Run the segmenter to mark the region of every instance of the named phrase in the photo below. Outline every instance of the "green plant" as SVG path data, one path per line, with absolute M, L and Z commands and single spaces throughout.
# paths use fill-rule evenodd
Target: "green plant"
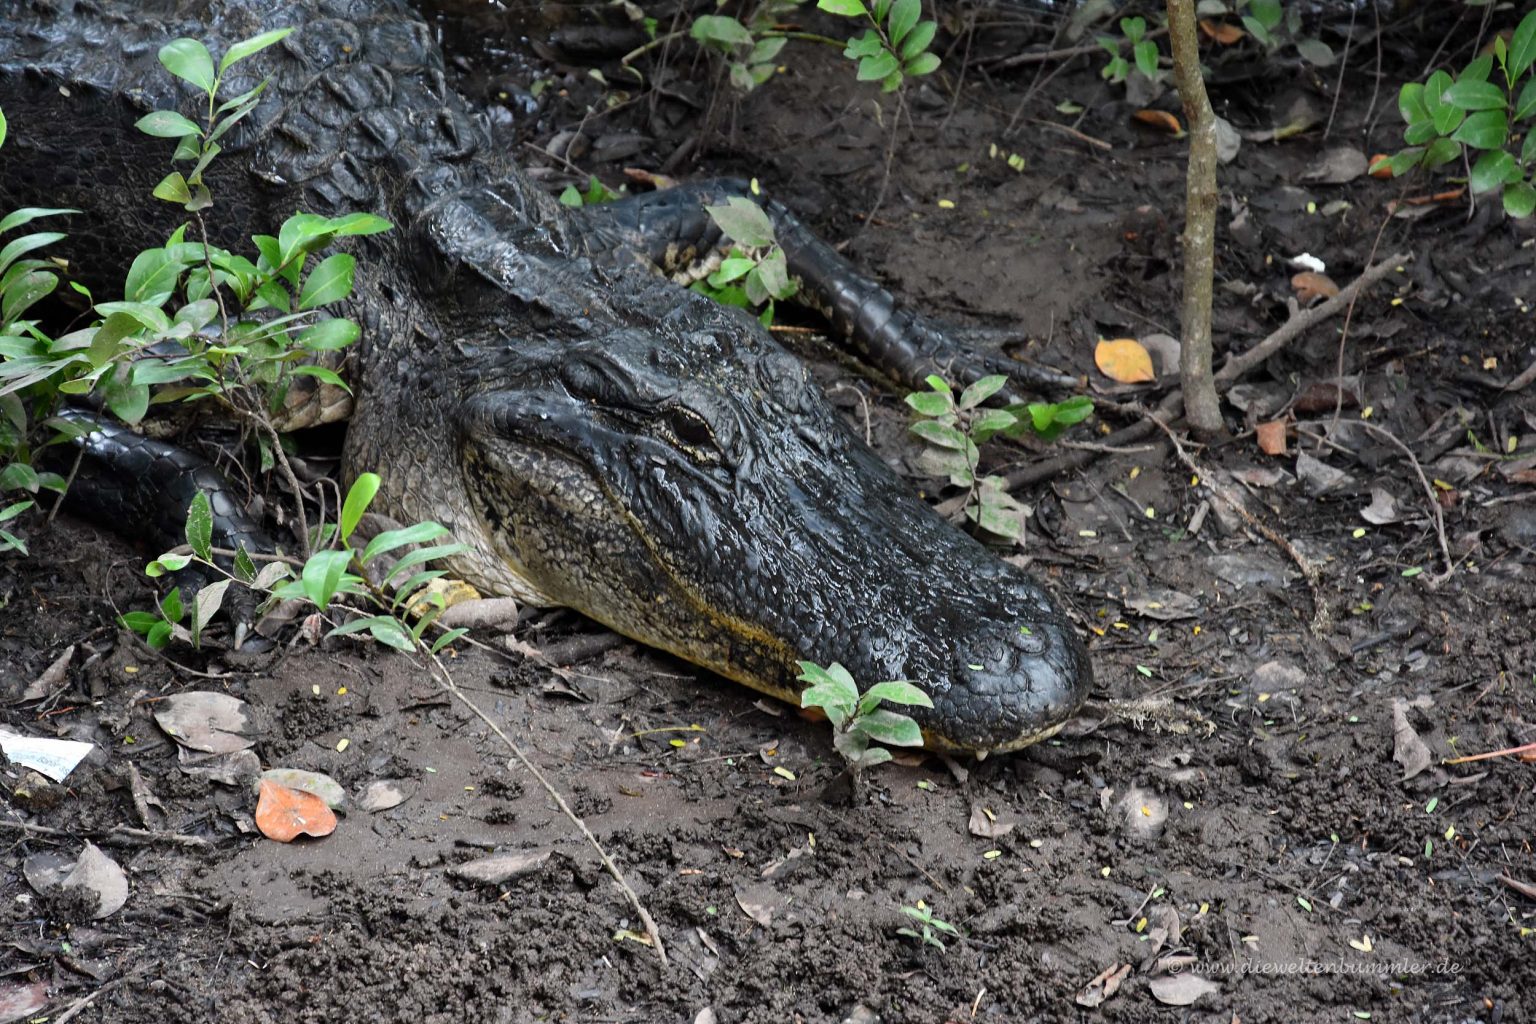
M 574 185 L 569 185 L 559 194 L 558 201 L 565 206 L 576 208 L 613 202 L 623 197 L 624 191 L 622 187 L 617 193 L 609 189 L 594 175 L 589 175 L 588 187 L 584 190 L 580 190 Z
M 194 220 L 176 229 L 164 245 L 140 251 L 128 270 L 121 301 L 95 303 L 91 324 L 55 339 L 22 313 L 57 286 L 59 265 L 22 256 L 65 237 L 59 232 L 39 232 L 17 239 L 0 251 L 0 457 L 0 487 L 63 490 L 62 477 L 32 470 L 32 436 L 38 427 L 53 427 L 55 440 L 87 429 L 47 415 L 61 397 L 96 392 L 108 410 L 127 423 L 138 423 L 153 404 L 212 398 L 255 427 L 263 468 L 282 464 L 296 493 L 298 488 L 282 452 L 273 416 L 294 377 L 306 375 L 345 389 L 340 376 L 317 361 L 357 340 L 359 325 L 344 317 L 322 317 L 322 308 L 346 299 L 352 291 L 356 264 L 351 253 L 332 253 L 308 268 L 310 257 L 340 238 L 390 230 L 389 222 L 368 212 L 326 217 L 301 212 L 287 219 L 276 235 L 255 235 L 253 259 L 210 244 L 205 215 L 214 201 L 202 177 L 221 149 L 218 140 L 254 109 L 267 84 L 266 80 L 222 103 L 219 91 L 233 65 L 282 39 L 288 30 L 276 30 L 232 45 L 217 66 L 201 42 L 182 38 L 162 46 L 158 56 L 169 72 L 201 89 L 207 101 L 202 125 L 171 109 L 152 111 L 137 126 L 149 135 L 178 140 L 172 161 L 193 163 L 185 174 L 174 170 L 154 188 L 156 197 L 183 206 Z M 14 212 L 0 223 L 3 232 L 35 219 L 79 211 L 33 208 Z M 186 240 L 192 222 L 203 241 Z M 89 301 L 89 290 L 70 282 Z
M 377 641 L 405 652 L 421 646 L 434 654 L 466 632 L 462 629 L 446 630 L 428 646 L 421 638 L 446 607 L 441 595 L 424 590 L 445 572 L 419 568 L 429 561 L 468 550 L 462 543 L 433 544 L 448 535 L 446 528 L 432 521 L 377 534 L 360 550 L 350 540 L 378 490 L 381 478 L 371 473 L 361 474 L 346 494 L 339 520 L 332 529 L 316 531 L 335 540 L 339 547 L 313 552 L 297 569 L 281 559 L 268 562 L 259 572 L 251 555 L 242 548 L 233 554 L 232 571 L 223 569 L 212 546 L 212 515 L 209 497 L 200 491 L 188 508 L 185 531 L 187 551 L 169 551 L 148 564 L 144 572 L 153 579 L 196 565 L 207 573 L 221 577 L 201 588 L 188 607 L 178 586 L 159 600 L 156 612 L 131 611 L 122 616 L 119 624 L 143 636 L 150 647 L 160 650 L 176 638 L 200 647 L 202 631 L 220 608 L 230 585 L 237 582 L 269 596 L 270 601 L 297 600 L 309 603 L 325 615 L 340 598 L 355 598 L 376 610 L 334 626 L 327 635 L 342 635 L 367 630 Z M 421 545 L 389 565 L 375 584 L 367 571 L 384 555 L 409 545 Z M 407 624 L 407 610 L 415 616 L 415 624 Z
M 982 405 L 1004 388 L 1008 379 L 1000 374 L 981 378 L 958 395 L 944 378 L 932 374 L 926 378 L 930 390 L 909 394 L 904 401 L 922 417 L 909 429 L 930 444 L 923 461 L 925 470 L 948 477 L 952 485 L 966 489 L 963 511 L 969 520 L 988 533 L 1015 542 L 1021 540 L 1028 510 L 1009 494 L 1001 477 L 979 474 L 979 446 L 999 435 L 1017 439 L 1029 430 L 1050 441 L 1067 427 L 1083 420 L 1092 412 L 1092 400 L 1079 395 L 1060 403 L 1016 403 L 1004 408 L 987 408 Z
M 724 234 L 735 242 L 723 258 L 719 267 L 702 280 L 694 282 L 691 288 L 723 304 L 750 309 L 764 306 L 760 318 L 765 326 L 772 322 L 775 301 L 792 297 L 798 289 L 798 282 L 789 276 L 786 256 L 776 240 L 771 220 L 758 204 L 745 197 L 733 196 L 724 204 L 704 208 Z
M 861 81 L 879 81 L 884 92 L 891 92 L 900 88 L 908 76 L 929 75 L 941 65 L 940 57 L 927 50 L 937 30 L 936 22 L 921 20 L 921 0 L 873 0 L 872 9 L 861 0 L 818 0 L 818 9 L 837 15 L 866 20 L 871 26 L 858 36 L 849 38 L 843 56 L 858 62 L 857 78 Z
M 897 705 L 933 708 L 932 700 L 920 689 L 907 681 L 890 681 L 877 683 L 861 693 L 852 677 L 842 665 L 835 662 L 825 668 L 811 662 L 801 661 L 799 680 L 809 684 L 801 693 L 801 706 L 820 708 L 834 727 L 834 747 L 855 775 L 864 769 L 889 761 L 892 755 L 885 747 L 870 746 L 871 742 L 904 747 L 921 746 L 923 740 L 920 727 L 911 717 L 879 706 L 882 701 Z
M 947 949 L 944 943 L 939 937 L 940 933 L 958 938 L 959 932 L 954 926 L 933 916 L 932 909 L 926 905 L 924 901 L 920 900 L 913 906 L 901 906 L 901 911 L 919 925 L 920 931 L 910 927 L 897 928 L 897 934 L 920 940 L 922 944 L 934 946 L 942 952 Z
M 1146 19 L 1139 17 L 1120 18 L 1119 25 L 1122 36 L 1100 35 L 1095 40 L 1109 53 L 1109 59 L 1100 76 L 1116 84 L 1124 83 L 1133 65 L 1121 55 L 1122 44 L 1128 44 L 1131 49 L 1135 66 L 1146 78 L 1155 81 L 1159 78 L 1159 51 L 1156 43 L 1145 38 L 1147 27 Z
M 697 16 L 689 27 L 689 35 L 706 49 L 717 54 L 725 63 L 730 83 L 741 92 L 749 92 L 772 77 L 777 68 L 776 60 L 788 39 L 788 35 L 774 27 L 781 18 L 799 6 L 805 0 L 767 0 L 757 4 L 745 22 L 735 17 L 717 14 Z M 724 0 L 717 0 L 717 6 L 723 5 Z
M 1423 83 L 1407 83 L 1401 87 L 1398 108 L 1406 124 L 1404 138 L 1409 146 L 1386 160 L 1394 176 L 1402 176 L 1417 167 L 1436 168 L 1461 158 L 1465 149 L 1479 152 L 1471 167 L 1469 185 L 1475 195 L 1503 186 L 1503 207 L 1511 217 L 1526 217 L 1536 210 L 1536 130 L 1526 125 L 1518 156 L 1510 143 L 1518 136 L 1517 124 L 1536 117 L 1536 12 L 1525 14 L 1507 44 L 1496 36 L 1493 52 L 1474 59 L 1453 79 L 1445 70 L 1437 70 Z

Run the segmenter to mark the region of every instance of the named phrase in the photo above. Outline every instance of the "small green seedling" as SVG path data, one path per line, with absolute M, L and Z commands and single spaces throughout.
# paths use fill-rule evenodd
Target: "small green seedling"
M 1146 19 L 1139 17 L 1127 17 L 1120 20 L 1119 24 L 1123 39 L 1108 35 L 1097 36 L 1096 40 L 1108 53 L 1110 58 L 1100 76 L 1114 84 L 1123 83 L 1129 75 L 1132 64 L 1121 55 L 1122 41 L 1130 44 L 1134 60 L 1134 67 L 1150 80 L 1155 81 L 1159 78 L 1159 51 L 1156 43 L 1145 38 L 1147 27 Z
M 916 721 L 909 716 L 877 706 L 883 701 L 899 705 L 933 708 L 932 700 L 920 689 L 907 681 L 891 681 L 876 683 L 861 694 L 850 673 L 838 662 L 824 668 L 811 662 L 800 661 L 800 680 L 809 684 L 801 694 L 801 707 L 820 707 L 835 728 L 834 747 L 845 760 L 855 776 L 864 769 L 889 761 L 893 755 L 884 746 L 871 746 L 872 742 L 913 748 L 923 744 L 922 732 Z
M 1060 403 L 1016 403 L 1005 408 L 986 408 L 982 405 L 1005 387 L 1008 379 L 1000 374 L 981 378 L 958 395 L 944 378 L 932 374 L 926 379 L 930 390 L 907 395 L 906 403 L 922 417 L 910 430 L 931 445 L 923 457 L 926 470 L 948 477 L 952 485 L 966 489 L 965 516 L 987 533 L 1016 543 L 1021 540 L 1029 510 L 1006 492 L 1002 477 L 978 475 L 979 446 L 998 435 L 1016 438 L 1031 430 L 1044 439 L 1055 439 L 1067 426 L 1080 422 L 1092 413 L 1092 399 L 1079 395 Z
M 623 187 L 617 192 L 609 189 L 594 175 L 589 175 L 588 185 L 585 190 L 578 189 L 575 185 L 569 185 L 559 194 L 558 201 L 568 207 L 577 208 L 614 202 L 623 197 L 624 193 Z
M 1446 71 L 1436 70 L 1424 83 L 1405 83 L 1399 93 L 1399 111 L 1406 124 L 1404 138 L 1409 146 L 1384 161 L 1396 178 L 1419 166 L 1430 169 L 1453 163 L 1462 164 L 1464 148 L 1479 153 L 1472 162 L 1468 182 L 1475 195 L 1503 186 L 1502 201 L 1506 214 L 1520 219 L 1536 212 L 1536 125 L 1518 123 L 1536 121 L 1536 13 L 1535 9 L 1523 17 L 1507 45 L 1501 37 L 1495 37 L 1493 51 L 1471 61 L 1454 80 Z M 1524 140 L 1517 153 L 1514 144 L 1523 130 Z
M 690 27 L 690 36 L 706 49 L 718 55 L 725 63 L 729 80 L 733 87 L 743 92 L 751 91 L 771 78 L 777 69 L 777 59 L 787 40 L 786 35 L 772 28 L 780 18 L 793 10 L 802 0 L 770 0 L 760 5 L 748 25 L 729 15 L 710 14 L 697 16 Z
M 926 905 L 924 901 L 919 900 L 915 906 L 901 906 L 901 911 L 917 923 L 921 930 L 907 927 L 897 928 L 897 934 L 920 940 L 922 944 L 934 946 L 942 952 L 946 950 L 945 944 L 939 937 L 940 933 L 954 937 L 960 936 L 958 930 L 952 925 L 933 916 L 932 909 Z
M 751 309 L 764 307 L 760 319 L 766 326 L 772 323 L 775 301 L 790 298 L 798 289 L 798 281 L 789 276 L 786 256 L 776 239 L 772 221 L 759 205 L 746 197 L 732 196 L 725 204 L 705 207 L 706 211 L 725 235 L 735 243 L 715 271 L 691 288 L 723 304 Z
M 857 37 L 850 38 L 843 56 L 858 62 L 858 81 L 879 81 L 884 92 L 892 92 L 900 88 L 908 76 L 929 75 L 940 66 L 940 58 L 927 49 L 938 29 L 935 21 L 921 21 L 921 0 L 875 0 L 867 7 L 863 0 L 818 0 L 818 9 L 840 16 L 865 19 L 872 26 Z

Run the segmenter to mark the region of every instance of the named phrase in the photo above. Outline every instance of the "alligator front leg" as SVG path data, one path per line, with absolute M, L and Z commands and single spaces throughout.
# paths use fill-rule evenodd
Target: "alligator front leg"
M 689 183 L 577 211 L 571 219 L 582 243 L 598 259 L 612 259 L 621 251 L 638 253 L 669 275 L 698 275 L 733 244 L 704 209 L 736 197 L 750 198 L 766 211 L 799 289 L 793 300 L 815 309 L 827 318 L 834 333 L 858 359 L 907 388 L 921 388 L 927 375 L 935 373 L 966 383 L 986 374 L 1003 372 L 1015 382 L 1046 389 L 1074 388 L 1072 376 L 967 346 L 926 316 L 898 306 L 894 296 L 812 232 L 782 203 L 753 194 L 748 183 L 733 178 Z

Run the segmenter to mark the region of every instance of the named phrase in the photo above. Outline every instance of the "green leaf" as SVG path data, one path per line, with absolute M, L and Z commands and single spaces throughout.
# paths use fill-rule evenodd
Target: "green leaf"
M 1279 0 L 1251 0 L 1249 7 L 1256 19 L 1267 29 L 1273 29 L 1280 24 L 1283 17 L 1283 8 Z
M 904 706 L 917 706 L 930 708 L 934 706 L 932 700 L 926 692 L 908 681 L 889 681 L 874 684 L 860 697 L 859 706 L 861 713 L 866 714 L 876 709 L 881 701 Z
M 375 536 L 368 544 L 360 557 L 360 562 L 366 565 L 379 555 L 406 545 L 427 543 L 448 535 L 449 531 L 438 523 L 428 521 L 398 529 L 383 532 Z
M 1461 144 L 1452 139 L 1444 138 L 1439 138 L 1433 141 L 1426 150 L 1423 160 L 1425 166 L 1431 168 L 1442 166 L 1455 160 L 1461 155 Z
M 757 265 L 755 261 L 744 257 L 729 257 L 722 260 L 720 266 L 714 273 L 710 274 L 708 279 L 710 284 L 717 287 L 742 278 Z
M 801 673 L 797 680 L 811 684 L 802 692 L 801 707 L 818 706 L 825 708 L 832 704 L 851 708 L 857 704 L 859 694 L 856 684 L 846 669 L 839 663 L 835 662 L 825 668 L 808 661 L 797 661 Z M 826 699 L 813 703 L 807 700 L 807 696 L 814 693 Z
M 1521 182 L 1507 187 L 1502 197 L 1504 209 L 1509 216 L 1516 218 L 1522 218 L 1531 215 L 1536 208 L 1536 188 L 1526 182 Z
M 922 415 L 929 417 L 938 417 L 950 413 L 955 410 L 952 395 L 930 391 L 928 392 L 915 392 L 906 396 L 905 403 Z
M 878 709 L 857 718 L 852 728 L 873 740 L 888 745 L 910 747 L 922 746 L 923 741 L 921 727 L 909 716 L 885 709 Z
M 80 213 L 80 210 L 65 208 L 39 208 L 29 207 L 16 210 L 0 219 L 0 233 L 6 232 L 38 218 Z
M 736 46 L 750 46 L 754 43 L 751 33 L 734 17 L 715 15 L 701 15 L 694 19 L 690 31 L 691 37 L 701 42 L 719 44 L 727 49 Z
M 1144 76 L 1150 79 L 1156 79 L 1158 72 L 1158 50 L 1155 41 L 1145 40 L 1135 44 L 1133 51 L 1135 63 Z
M 60 232 L 38 232 L 15 239 L 0 249 L 0 274 L 5 271 L 22 255 L 63 239 L 66 235 Z
M 1296 40 L 1297 53 L 1309 63 L 1317 67 L 1330 67 L 1336 62 L 1337 58 L 1334 52 L 1327 44 L 1316 38 L 1305 38 Z
M 388 584 L 413 567 L 436 559 L 450 557 L 468 550 L 466 545 L 453 543 L 415 549 L 402 556 L 384 577 L 384 583 Z
M 121 627 L 142 635 L 161 622 L 160 617 L 150 612 L 138 611 L 131 611 L 119 616 L 118 622 Z
M 130 425 L 137 424 L 146 413 L 149 401 L 149 385 L 120 380 L 117 373 L 104 378 L 101 390 L 105 401 L 110 411 L 117 417 Z
M 1511 37 L 1508 53 L 1508 73 L 1511 81 L 1515 80 L 1536 62 L 1536 8 L 1524 15 Z M 1536 78 L 1527 85 L 1536 84 Z
M 821 10 L 836 15 L 847 17 L 861 17 L 869 13 L 862 0 L 818 0 L 817 7 Z
M 152 578 L 158 578 L 170 572 L 176 572 L 186 567 L 192 559 L 189 555 L 172 553 L 166 553 L 146 565 L 145 575 Z
M 1421 146 L 1439 137 L 1433 119 L 1428 119 L 1408 126 L 1404 133 L 1404 139 L 1412 146 Z
M 262 33 L 231 45 L 220 62 L 219 69 L 220 75 L 236 62 L 243 60 L 268 47 L 282 40 L 294 31 L 291 26 Z
M 195 596 L 190 626 L 194 646 L 199 646 L 202 631 L 217 613 L 222 604 L 228 588 L 232 581 L 228 579 L 220 579 L 203 587 Z
M 1004 409 L 988 409 L 973 420 L 970 427 L 971 439 L 978 444 L 983 443 L 1000 433 L 1014 428 L 1019 422 L 1015 413 Z
M 124 284 L 124 296 L 128 301 L 145 303 L 157 307 L 162 306 L 171 297 L 184 266 L 164 249 L 155 248 L 141 251 L 132 263 Z
M 336 237 L 361 236 L 387 232 L 393 228 L 392 222 L 384 218 L 370 213 L 351 213 L 330 220 L 329 228 Z
M 1472 192 L 1478 194 L 1489 191 L 1505 183 L 1510 171 L 1519 172 L 1513 155 L 1505 150 L 1499 149 L 1483 153 L 1474 164 L 1471 170 L 1469 181 Z
M 843 54 L 846 58 L 855 60 L 860 58 L 872 56 L 879 53 L 884 49 L 884 45 L 878 34 L 871 30 L 867 30 L 858 37 L 849 39 L 848 44 Z
M 179 587 L 173 587 L 158 604 L 164 619 L 172 623 L 179 622 L 185 613 Z
M 431 653 L 435 654 L 441 651 L 445 647 L 467 634 L 468 630 L 462 627 L 458 627 L 447 631 L 434 642 L 430 648 Z
M 360 327 L 354 322 L 345 318 L 331 318 L 315 324 L 301 332 L 296 339 L 297 345 L 311 352 L 331 351 L 346 347 L 356 341 L 360 335 Z
M 916 24 L 921 15 L 921 0 L 896 0 L 890 9 L 886 24 L 892 46 L 899 46 L 903 40 Z
M 8 123 L 4 115 L 3 111 L 0 111 L 0 145 L 3 145 L 8 133 Z
M 179 138 L 187 136 L 202 136 L 202 130 L 193 122 L 181 114 L 174 111 L 154 111 L 137 120 L 136 126 L 140 131 L 153 137 L 168 138 Z
M 1532 75 L 1521 90 L 1515 105 L 1514 120 L 1523 120 L 1531 118 L 1536 112 L 1536 75 Z
M 910 62 L 926 50 L 933 39 L 937 28 L 936 21 L 922 21 L 916 25 L 900 46 L 899 51 L 900 56 L 904 62 Z
M 322 611 L 326 610 L 330 602 L 336 595 L 343 576 L 352 556 L 350 550 L 328 550 L 314 553 L 306 562 L 299 578 L 306 597 Z
M 1501 87 L 1490 82 L 1464 79 L 1453 83 L 1443 94 L 1442 100 L 1466 111 L 1503 110 L 1507 99 L 1505 92 Z
M 895 55 L 882 49 L 880 53 L 860 60 L 856 77 L 860 81 L 878 81 L 900 69 L 899 63 Z
M 3 300 L 0 304 L 0 322 L 14 323 L 35 303 L 53 292 L 58 282 L 57 276 L 51 273 L 33 270 L 12 279 L 4 291 Z
M 1394 178 L 1401 177 L 1407 174 L 1420 163 L 1424 151 L 1423 147 L 1411 147 L 1391 156 L 1388 162 Z
M 1120 18 L 1119 26 L 1124 37 L 1134 45 L 1142 39 L 1146 31 L 1146 19 L 1139 17 Z
M 1492 54 L 1485 54 L 1471 61 L 1457 76 L 1457 81 L 1485 81 L 1489 78 L 1493 65 Z
M 343 542 L 348 540 L 377 493 L 382 479 L 377 474 L 370 472 L 361 473 L 349 489 L 344 502 L 340 520 L 340 535 Z
M 756 247 L 771 245 L 774 241 L 773 227 L 770 219 L 758 204 L 744 197 L 730 196 L 724 206 L 705 206 L 706 212 L 728 238 L 743 246 Z
M 963 451 L 967 449 L 968 440 L 958 428 L 931 420 L 924 420 L 911 425 L 910 431 L 925 440 L 944 448 Z
M 237 551 L 234 561 L 234 572 L 236 576 L 242 583 L 249 584 L 253 582 L 257 574 L 256 565 L 242 543 Z
M 1430 114 L 1425 104 L 1425 89 L 1422 84 L 1410 82 L 1403 85 L 1400 90 L 1398 101 L 1400 115 L 1406 124 L 1416 124 L 1430 120 Z
M 558 201 L 563 205 L 573 208 L 580 208 L 583 204 L 583 200 L 581 192 L 573 185 L 569 185 L 558 195 Z
M 749 273 L 749 279 L 754 276 L 766 294 L 765 298 L 783 300 L 793 295 L 797 287 L 796 283 L 789 277 L 786 257 L 782 250 L 776 247 L 759 262 L 753 273 Z
M 213 63 L 207 48 L 198 40 L 187 38 L 179 38 L 161 47 L 158 54 L 160 62 L 174 75 L 190 83 L 207 94 L 212 95 L 215 81 Z
M 335 253 L 319 263 L 306 278 L 299 300 L 299 310 L 307 310 L 346 298 L 352 292 L 356 260 L 350 253 Z
M 199 490 L 188 506 L 185 528 L 185 538 L 195 554 L 204 561 L 211 561 L 212 514 L 210 498 L 206 492 Z
M 990 375 L 980 379 L 965 389 L 959 400 L 959 408 L 963 410 L 972 409 L 980 405 L 1007 385 L 1007 377 L 1003 375 Z
M 1508 127 L 1506 114 L 1503 109 L 1481 111 L 1469 115 L 1451 137 L 1455 140 L 1478 149 L 1490 150 L 1502 147 L 1507 139 Z
M 1430 122 L 1437 134 L 1444 136 L 1450 134 L 1458 128 L 1466 118 L 1465 112 L 1451 104 L 1442 104 L 1435 109 Z

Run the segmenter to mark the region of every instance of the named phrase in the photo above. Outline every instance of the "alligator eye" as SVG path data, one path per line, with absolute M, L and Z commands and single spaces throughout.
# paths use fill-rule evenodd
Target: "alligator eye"
M 686 409 L 675 408 L 668 411 L 666 415 L 667 427 L 682 444 L 691 448 L 708 449 L 715 447 L 713 436 L 706 422 L 696 414 Z

